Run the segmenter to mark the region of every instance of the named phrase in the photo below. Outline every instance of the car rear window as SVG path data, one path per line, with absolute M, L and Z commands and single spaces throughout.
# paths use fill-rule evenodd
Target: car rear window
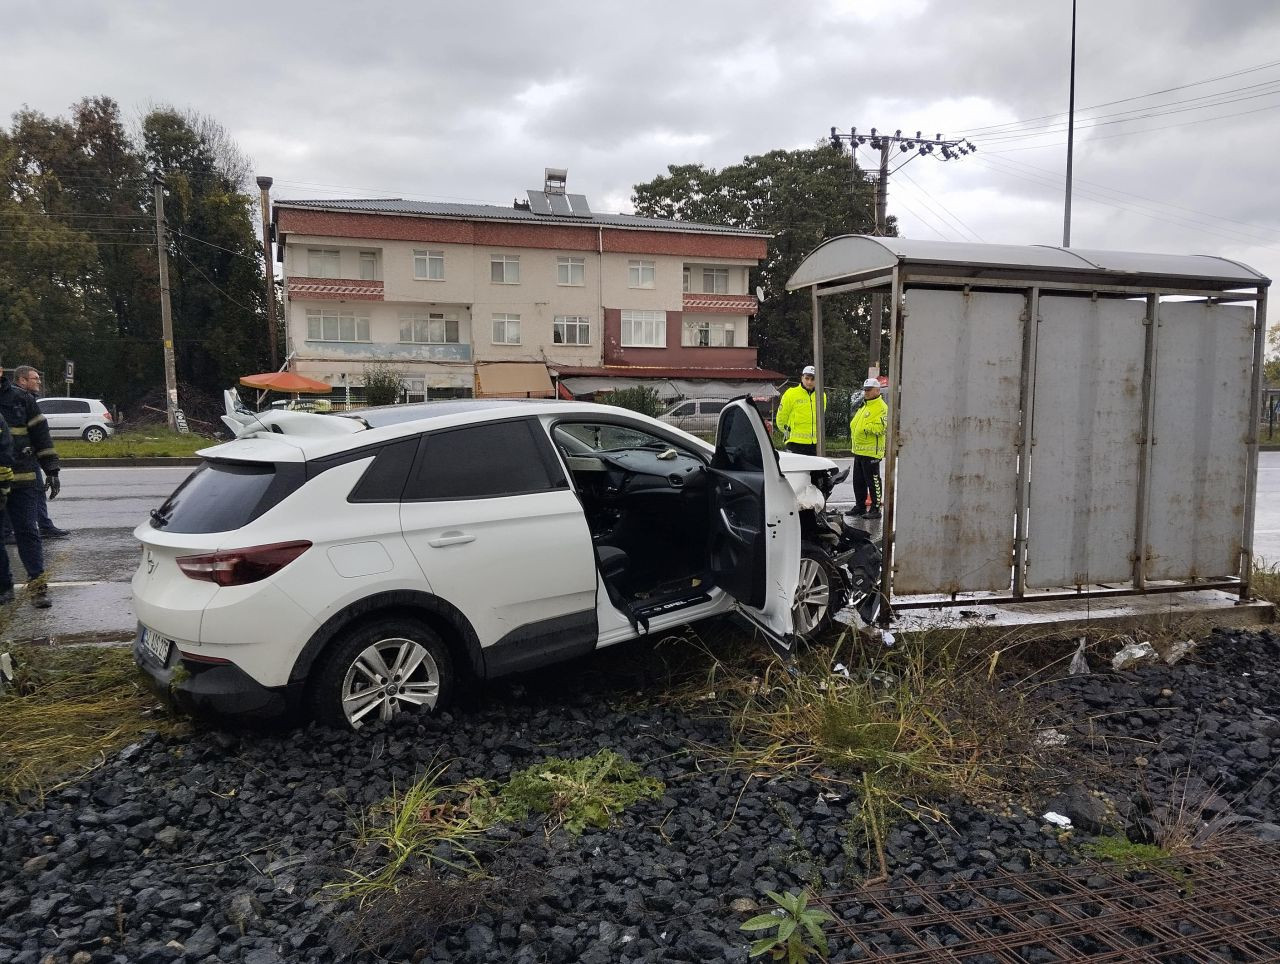
M 158 509 L 152 512 L 152 527 L 166 531 L 186 533 L 224 532 L 241 528 L 279 502 L 305 480 L 302 466 L 288 463 L 239 463 L 206 461 L 191 474 Z

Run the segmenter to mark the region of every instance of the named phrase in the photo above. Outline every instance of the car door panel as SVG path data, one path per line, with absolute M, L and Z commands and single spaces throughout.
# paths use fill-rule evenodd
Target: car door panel
M 717 585 L 736 600 L 740 612 L 759 627 L 776 646 L 788 652 L 794 646 L 792 608 L 799 573 L 800 553 L 799 511 L 794 492 L 784 476 L 759 413 L 745 396 L 726 405 L 720 416 L 715 453 L 709 471 L 712 477 L 710 568 Z

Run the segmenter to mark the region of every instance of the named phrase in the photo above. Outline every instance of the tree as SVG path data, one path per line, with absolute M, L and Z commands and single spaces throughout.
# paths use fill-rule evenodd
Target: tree
M 745 228 L 771 233 L 766 258 L 752 273 L 751 285 L 763 287 L 765 295 L 751 330 L 761 365 L 794 375 L 812 360 L 812 313 L 808 291 L 786 292 L 785 283 L 807 254 L 825 239 L 839 235 L 871 233 L 874 225 L 874 188 L 863 172 L 851 164 L 849 154 L 821 140 L 815 148 L 776 151 L 744 158 L 742 163 L 717 170 L 698 164 L 668 166 L 668 173 L 634 187 L 632 200 L 637 214 Z M 867 298 L 839 296 L 824 300 L 824 358 L 833 412 L 839 395 L 846 397 L 864 379 L 868 322 Z M 896 235 L 896 220 L 890 217 L 888 232 Z

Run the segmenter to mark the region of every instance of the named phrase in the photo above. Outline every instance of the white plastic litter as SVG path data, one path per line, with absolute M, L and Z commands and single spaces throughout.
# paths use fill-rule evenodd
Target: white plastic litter
M 1195 648 L 1196 644 L 1194 640 L 1186 640 L 1184 641 L 1176 641 L 1169 646 L 1165 654 L 1164 658 L 1167 664 L 1173 665 L 1182 659 Z
M 0 654 L 0 694 L 15 680 L 15 673 L 11 654 L 7 652 Z
M 1082 637 L 1079 641 L 1077 648 L 1069 664 L 1069 674 L 1076 675 L 1088 674 L 1090 671 L 1085 654 L 1087 639 Z
M 850 673 L 846 666 L 842 663 L 836 663 L 832 668 L 832 675 L 840 676 L 846 679 L 850 679 Z
M 1054 811 L 1048 811 L 1043 815 L 1043 819 L 1047 822 L 1063 828 L 1072 828 L 1072 822 L 1070 818 Z
M 1043 730 L 1038 731 L 1035 741 L 1037 746 L 1047 748 L 1064 746 L 1068 740 L 1067 736 L 1056 729 L 1052 728 L 1048 728 Z
M 896 643 L 896 638 L 893 633 L 885 630 L 881 632 L 881 640 L 886 647 L 893 647 Z
M 1117 671 L 1131 668 L 1143 662 L 1155 659 L 1158 655 L 1149 642 L 1131 643 L 1126 644 L 1112 659 L 1112 668 Z

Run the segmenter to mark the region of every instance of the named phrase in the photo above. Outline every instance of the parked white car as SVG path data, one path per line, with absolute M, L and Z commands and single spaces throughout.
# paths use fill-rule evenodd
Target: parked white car
M 774 452 L 756 408 L 740 398 L 724 406 L 714 447 L 656 420 L 614 407 L 574 402 L 475 400 L 423 403 L 335 415 L 237 410 L 224 419 L 239 437 L 201 452 L 204 462 L 135 532 L 144 550 L 131 586 L 139 625 L 134 658 L 182 707 L 226 713 L 266 713 L 306 702 L 320 721 L 351 726 L 413 708 L 439 709 L 465 678 L 490 678 L 582 655 L 599 648 L 736 609 L 783 651 L 824 625 L 851 592 L 866 595 L 878 570 L 878 551 L 859 530 L 847 530 L 825 512 L 825 496 L 839 473 L 830 460 Z
M 37 403 L 41 411 L 46 417 L 52 438 L 81 438 L 91 442 L 101 442 L 116 432 L 110 411 L 100 399 L 61 397 L 39 397 Z

